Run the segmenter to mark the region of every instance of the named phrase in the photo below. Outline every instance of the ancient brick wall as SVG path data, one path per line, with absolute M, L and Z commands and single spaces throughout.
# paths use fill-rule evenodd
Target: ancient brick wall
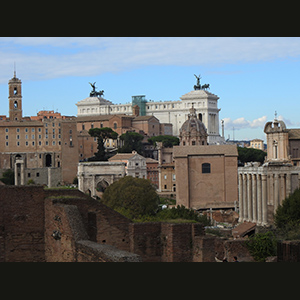
M 281 241 L 277 243 L 277 261 L 280 262 L 300 262 L 300 242 L 299 240 L 296 240 L 292 241 Z
M 161 223 L 148 222 L 146 223 L 133 223 L 129 224 L 130 251 L 140 255 L 144 261 L 158 262 L 161 261 L 162 248 L 161 241 Z
M 43 187 L 31 186 L 0 186 L 0 252 L 1 250 L 0 261 L 18 261 L 22 262 L 39 261 L 45 261 L 44 250 L 44 191 Z
M 183 223 L 179 224 L 169 223 L 150 223 L 132 223 L 129 225 L 130 251 L 140 255 L 144 261 L 148 261 L 155 262 L 159 261 L 166 262 L 186 262 L 194 260 L 194 243 L 196 238 L 204 235 L 203 224 Z

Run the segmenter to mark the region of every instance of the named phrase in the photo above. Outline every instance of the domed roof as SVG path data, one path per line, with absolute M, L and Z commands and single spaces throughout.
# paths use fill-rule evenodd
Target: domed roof
M 201 133 L 199 134 L 202 136 L 207 136 L 207 131 L 205 125 L 197 118 L 195 110 L 193 106 L 192 107 L 189 114 L 188 118 L 189 119 L 185 121 L 180 129 L 180 134 L 189 134 L 193 132 Z

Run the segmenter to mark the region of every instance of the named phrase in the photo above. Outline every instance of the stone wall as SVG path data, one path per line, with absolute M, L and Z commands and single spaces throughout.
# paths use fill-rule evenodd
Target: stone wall
M 277 243 L 277 261 L 280 262 L 300 262 L 300 241 L 298 240 L 295 240 L 291 241 L 281 241 Z
M 205 235 L 203 224 L 196 223 L 133 223 L 127 218 L 77 190 L 55 189 L 45 189 L 41 186 L 0 186 L 0 262 L 14 261 L 35 262 L 64 262 L 91 261 L 104 262 L 121 261 L 188 262 L 196 261 L 201 262 L 209 262 L 214 261 L 216 250 L 231 256 L 236 255 L 244 261 L 246 256 L 243 241 L 231 241 Z
M 45 241 L 44 240 L 44 205 L 43 201 L 44 191 L 42 187 L 30 186 L 0 186 L 0 247 L 1 251 L 0 258 L 1 262 L 21 261 L 25 262 L 36 261 L 45 261 L 44 250 Z

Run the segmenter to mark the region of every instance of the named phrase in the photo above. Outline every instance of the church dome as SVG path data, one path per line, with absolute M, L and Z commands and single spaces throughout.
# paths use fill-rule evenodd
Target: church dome
M 188 116 L 188 120 L 185 121 L 180 129 L 180 135 L 179 133 L 180 143 L 182 145 L 207 145 L 207 130 L 205 126 L 197 117 L 196 112 L 193 106 L 192 107 Z

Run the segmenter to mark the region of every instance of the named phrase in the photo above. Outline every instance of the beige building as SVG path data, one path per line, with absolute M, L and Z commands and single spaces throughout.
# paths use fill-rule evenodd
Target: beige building
M 134 177 L 139 178 L 147 179 L 147 173 L 146 158 L 140 155 L 135 151 L 132 151 L 132 153 L 119 153 L 110 158 L 109 159 L 110 162 L 120 162 L 125 163 L 125 171 L 126 175 Z
M 299 155 L 298 150 L 300 139 L 300 129 L 287 129 L 285 123 L 275 118 L 274 121 L 266 123 L 264 129 L 267 139 L 267 155 L 265 163 L 261 166 L 257 163 L 249 163 L 244 167 L 238 168 L 239 184 L 239 222 L 249 221 L 261 225 L 269 225 L 273 223 L 274 219 L 274 214 L 277 208 L 285 198 L 289 196 L 295 189 L 299 187 L 300 175 L 300 167 L 298 167 Z
M 52 186 L 62 182 L 68 183 L 72 183 L 77 172 L 78 152 L 76 121 L 76 117 L 66 117 L 52 111 L 40 112 L 36 117 L 22 117 L 22 81 L 15 76 L 9 82 L 9 118 L 1 114 L 0 119 L 0 172 L 10 169 L 15 170 L 15 184 L 27 184 L 28 180 L 32 180 L 38 184 L 46 184 Z
M 175 162 L 176 184 L 176 203 L 189 208 L 200 209 L 223 209 L 234 208 L 238 200 L 237 187 L 237 147 L 234 145 L 210 145 L 206 146 L 173 146 L 173 154 Z
M 264 141 L 260 139 L 254 139 L 250 141 L 250 145 L 249 148 L 259 149 L 260 150 L 264 150 Z
M 207 145 L 207 131 L 205 126 L 201 121 L 192 104 L 188 118 L 181 127 L 180 132 L 180 146 L 173 146 L 173 154 L 176 182 L 176 204 L 183 205 L 188 208 L 198 209 L 225 209 L 234 208 L 238 200 L 237 191 L 237 147 L 234 145 Z

